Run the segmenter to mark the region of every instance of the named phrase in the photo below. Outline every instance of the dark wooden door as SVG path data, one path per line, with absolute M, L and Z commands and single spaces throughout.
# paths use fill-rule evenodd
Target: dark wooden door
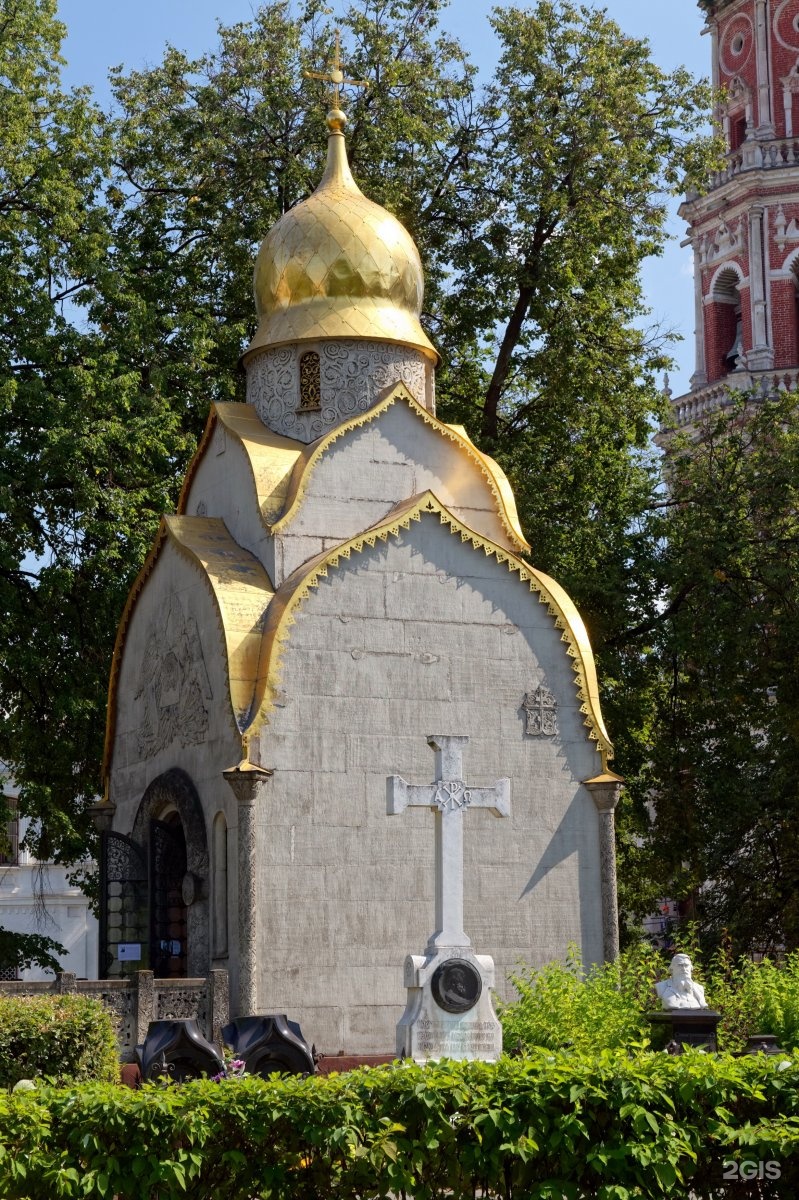
M 164 820 L 152 820 L 150 826 L 150 905 L 151 921 L 150 954 L 151 968 L 157 978 L 181 978 L 187 975 L 187 906 L 183 897 L 183 884 L 187 871 L 187 856 L 185 834 L 178 814 L 171 814 Z

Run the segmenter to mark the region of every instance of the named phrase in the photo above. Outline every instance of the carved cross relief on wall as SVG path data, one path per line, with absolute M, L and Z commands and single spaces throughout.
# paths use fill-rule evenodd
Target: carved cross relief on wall
M 525 693 L 522 704 L 526 718 L 526 735 L 531 736 L 557 736 L 558 732 L 557 711 L 557 701 L 553 693 L 543 686 L 539 686 L 532 693 Z

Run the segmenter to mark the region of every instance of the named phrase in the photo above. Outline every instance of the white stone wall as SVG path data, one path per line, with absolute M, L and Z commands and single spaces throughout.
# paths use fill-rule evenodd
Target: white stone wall
M 397 773 L 411 782 L 432 781 L 434 762 L 425 738 L 432 733 L 469 735 L 464 758 L 467 781 L 480 786 L 510 776 L 512 817 L 500 821 L 486 811 L 468 812 L 465 819 L 466 928 L 477 952 L 494 956 L 500 994 L 509 994 L 505 978 L 520 959 L 539 964 L 564 954 L 569 941 L 577 941 L 587 963 L 603 957 L 597 813 L 581 781 L 601 771 L 600 756 L 588 738 L 565 645 L 546 608 L 515 574 L 452 534 L 433 514 L 385 545 L 380 543 L 332 569 L 299 610 L 283 660 L 283 694 L 261 737 L 261 762 L 275 771 L 259 816 L 260 1010 L 286 1012 L 301 1022 L 305 1035 L 327 1053 L 390 1051 L 405 999 L 401 976 L 406 953 L 422 953 L 433 923 L 434 846 L 432 813 L 421 810 L 386 816 L 386 776 Z M 530 738 L 525 731 L 522 697 L 541 683 L 558 697 L 558 738 Z
M 17 865 L 0 865 L 0 926 L 12 932 L 49 936 L 64 946 L 68 954 L 58 957 L 61 970 L 75 973 L 79 978 L 97 979 L 98 935 L 97 920 L 90 911 L 88 898 L 67 879 L 68 871 L 64 867 L 38 862 L 24 849 L 19 851 Z M 52 972 L 33 966 L 19 973 L 23 981 L 40 981 L 53 977 Z M 19 842 L 24 839 L 29 822 L 24 818 L 19 821 Z M 4 794 L 13 797 L 18 793 L 15 787 L 6 784 L 3 789 Z
M 256 490 L 251 468 L 244 448 L 239 440 L 228 432 L 218 420 L 208 446 L 193 478 L 186 505 L 186 516 L 217 517 L 223 519 L 231 535 L 239 546 L 253 554 L 261 562 L 270 578 L 274 581 L 275 561 L 274 541 L 268 533 L 258 509 Z
M 240 761 L 241 747 L 232 717 L 225 655 L 216 606 L 198 568 L 187 561 L 171 543 L 166 544 L 134 610 L 127 635 L 119 680 L 110 798 L 117 806 L 113 829 L 130 836 L 141 800 L 149 784 L 170 769 L 179 768 L 186 772 L 197 790 L 204 813 L 209 849 L 212 843 L 212 826 L 215 813 L 223 811 L 229 831 L 228 880 L 229 896 L 237 895 L 236 843 L 238 816 L 235 800 L 220 772 Z M 210 961 L 211 966 L 230 969 L 232 989 L 237 985 L 236 964 L 237 931 L 235 899 L 229 906 L 228 955 Z M 179 661 L 180 673 L 176 680 L 159 677 L 160 667 L 171 654 Z M 169 711 L 176 702 L 190 701 L 190 711 L 177 712 L 177 722 Z M 206 899 L 213 884 L 209 878 L 206 884 Z
M 247 401 L 253 404 L 267 427 L 279 433 L 307 443 L 315 440 L 335 425 L 370 408 L 396 383 L 403 382 L 420 404 L 434 411 L 434 370 L 431 361 L 418 351 L 384 342 L 369 342 L 353 339 L 303 343 L 265 351 L 252 357 L 247 363 Z M 321 406 L 320 411 L 300 412 L 299 361 L 302 355 L 313 350 L 320 356 Z

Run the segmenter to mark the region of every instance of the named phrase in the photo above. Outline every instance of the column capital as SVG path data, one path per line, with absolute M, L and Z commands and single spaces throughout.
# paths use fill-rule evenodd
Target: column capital
M 599 813 L 614 812 L 618 804 L 624 781 L 623 777 L 619 776 L 612 772 L 606 772 L 591 779 L 583 781 L 584 785 L 589 790 Z
M 87 810 L 97 831 L 101 833 L 111 831 L 116 810 L 116 805 L 110 801 L 100 801 L 89 806 Z
M 245 761 L 236 766 L 222 771 L 223 777 L 233 791 L 239 804 L 244 806 L 255 805 L 264 786 L 273 777 L 273 771 Z

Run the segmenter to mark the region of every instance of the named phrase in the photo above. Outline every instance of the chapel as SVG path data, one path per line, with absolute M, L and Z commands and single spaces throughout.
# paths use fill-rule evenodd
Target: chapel
M 423 272 L 416 245 L 398 219 L 361 193 L 349 168 L 337 90 L 328 123 L 327 166 L 315 192 L 284 215 L 260 244 L 253 275 L 258 328 L 244 355 L 247 403 L 216 403 L 183 485 L 177 512 L 165 518 L 120 619 L 109 692 L 102 827 L 100 976 L 115 979 L 145 967 L 164 977 L 205 976 L 212 967 L 229 971 L 232 1013 L 286 1013 L 324 1053 L 381 1053 L 391 1048 L 405 1001 L 403 959 L 423 947 L 431 932 L 436 896 L 434 828 L 430 812 L 415 807 L 396 820 L 386 811 L 388 778 L 427 783 L 434 777 L 430 735 L 469 737 L 463 753 L 464 780 L 475 788 L 508 778 L 510 812 L 504 820 L 476 806 L 464 817 L 464 927 L 476 950 L 494 957 L 499 995 L 510 995 L 507 975 L 522 961 L 540 965 L 577 944 L 587 965 L 614 956 L 618 948 L 613 821 L 619 786 L 601 713 L 594 661 L 583 621 L 562 587 L 534 568 L 507 478 L 461 427 L 436 417 L 436 351 L 422 327 Z

